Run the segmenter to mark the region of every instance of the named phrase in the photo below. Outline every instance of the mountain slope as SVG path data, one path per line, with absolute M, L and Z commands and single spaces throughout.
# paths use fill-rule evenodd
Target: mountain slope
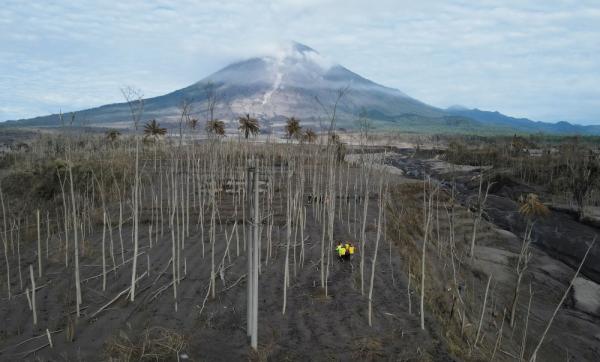
M 305 120 L 327 119 L 332 109 L 340 89 L 347 89 L 337 108 L 340 125 L 347 124 L 355 119 L 361 110 L 373 110 L 388 115 L 393 115 L 409 113 L 425 117 L 442 117 L 444 112 L 410 97 L 398 90 L 382 86 L 362 77 L 340 65 L 332 62 L 307 46 L 297 43 L 291 43 L 275 56 L 253 58 L 232 64 L 196 83 L 184 88 L 162 96 L 144 99 L 144 120 L 155 118 L 166 123 L 178 121 L 180 111 L 178 107 L 184 99 L 192 102 L 193 115 L 201 120 L 206 118 L 207 94 L 211 88 L 217 96 L 215 116 L 222 119 L 233 119 L 247 112 L 264 120 L 276 120 L 284 117 L 295 116 Z M 128 126 L 128 106 L 124 103 L 118 103 L 76 112 L 78 122 L 90 125 Z M 59 121 L 58 114 L 19 121 L 23 125 L 56 125 Z
M 589 135 L 600 134 L 600 126 L 594 125 L 586 126 L 580 125 L 576 125 L 566 122 L 548 123 L 535 121 L 525 118 L 516 118 L 505 115 L 496 111 L 485 111 L 477 109 L 470 109 L 459 106 L 454 106 L 446 109 L 446 112 L 452 115 L 466 117 L 484 124 L 499 127 L 507 127 L 519 132 L 529 132 L 531 133 L 540 132 L 556 134 L 578 134 Z
M 192 103 L 192 116 L 202 122 L 208 119 L 208 94 L 215 94 L 214 117 L 231 123 L 230 128 L 235 128 L 235 119 L 248 113 L 260 119 L 264 131 L 280 130 L 285 118 L 293 116 L 300 118 L 304 125 L 317 129 L 321 123 L 327 123 L 333 108 L 336 103 L 337 126 L 341 128 L 354 128 L 360 115 L 369 117 L 377 127 L 387 129 L 399 129 L 411 132 L 497 133 L 528 132 L 542 132 L 562 134 L 600 134 L 600 126 L 582 126 L 561 122 L 553 124 L 510 117 L 496 112 L 489 112 L 461 107 L 452 107 L 444 110 L 431 106 L 412 98 L 399 90 L 377 84 L 331 61 L 308 46 L 293 42 L 282 47 L 273 55 L 252 58 L 234 63 L 189 86 L 161 96 L 144 99 L 143 121 L 155 119 L 167 126 L 175 126 L 180 119 L 180 105 L 185 101 Z M 75 125 L 113 127 L 132 127 L 127 103 L 116 103 L 77 112 Z M 17 121 L 19 126 L 55 126 L 60 124 L 59 116 L 56 114 Z M 337 103 L 341 89 L 345 93 Z

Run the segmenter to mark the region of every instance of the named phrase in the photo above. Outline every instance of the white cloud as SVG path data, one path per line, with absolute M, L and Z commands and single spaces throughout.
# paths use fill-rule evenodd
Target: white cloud
M 135 0 L 124 2 L 16 0 L 4 0 L 0 15 L 0 120 L 34 116 L 64 110 L 71 110 L 120 101 L 119 86 L 135 83 L 147 96 L 155 96 L 189 85 L 232 61 L 272 51 L 279 39 L 293 39 L 312 47 L 321 53 L 329 63 L 332 59 L 366 77 L 385 85 L 395 87 L 416 98 L 437 106 L 460 104 L 543 120 L 600 121 L 600 96 L 597 86 L 600 82 L 600 3 L 591 0 L 554 2 L 505 0 L 463 1 L 427 1 L 415 2 L 387 0 L 372 2 L 355 0 L 339 1 L 202 1 Z

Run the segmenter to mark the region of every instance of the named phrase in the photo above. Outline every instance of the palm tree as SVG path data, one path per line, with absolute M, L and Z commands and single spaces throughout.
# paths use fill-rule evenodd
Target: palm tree
M 188 123 L 189 127 L 193 130 L 195 130 L 198 124 L 198 119 L 194 118 L 193 118 L 188 121 Z
M 224 136 L 225 134 L 225 124 L 223 121 L 219 120 L 211 120 L 213 121 L 208 121 L 205 128 L 207 132 L 207 133 L 212 134 L 218 136 Z
M 546 216 L 550 213 L 548 207 L 541 202 L 536 194 L 530 193 L 524 198 L 522 195 L 519 199 L 520 205 L 519 209 L 519 213 L 525 217 L 528 221 L 532 221 L 537 218 Z
M 240 117 L 239 120 L 239 125 L 238 129 L 242 132 L 243 132 L 245 139 L 249 139 L 248 138 L 250 134 L 255 135 L 259 133 L 260 129 L 258 120 L 255 118 L 249 117 L 251 116 L 247 113 L 245 117 Z
M 167 129 L 165 128 L 160 127 L 160 124 L 155 120 L 153 120 L 149 122 L 144 126 L 144 132 L 145 138 L 154 138 L 155 140 L 163 136 L 167 133 Z
M 302 128 L 300 125 L 299 120 L 294 117 L 290 117 L 287 121 L 286 127 L 285 127 L 288 138 L 290 139 L 299 137 Z
M 309 143 L 313 144 L 312 143 L 316 142 L 317 138 L 317 135 L 312 129 L 308 128 L 310 129 L 306 129 L 302 136 L 302 140 L 305 142 Z
M 530 193 L 526 197 L 520 196 L 519 201 L 520 205 L 518 211 L 526 220 L 526 226 L 516 267 L 516 282 L 512 302 L 509 320 L 510 325 L 514 326 L 516 312 L 518 303 L 520 286 L 524 275 L 528 267 L 529 262 L 532 256 L 530 250 L 531 236 L 536 220 L 540 218 L 545 217 L 550 214 L 550 212 L 546 205 L 541 202 L 536 194 Z
M 114 129 L 111 129 L 106 132 L 106 138 L 111 142 L 115 142 L 121 134 L 118 130 Z

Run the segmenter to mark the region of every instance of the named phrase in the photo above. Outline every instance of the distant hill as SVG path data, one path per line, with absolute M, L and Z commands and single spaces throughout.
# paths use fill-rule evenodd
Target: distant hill
M 446 109 L 445 111 L 450 114 L 469 118 L 487 125 L 504 128 L 511 128 L 518 132 L 536 133 L 539 132 L 554 134 L 569 134 L 596 135 L 600 134 L 600 125 L 592 125 L 586 126 L 580 125 L 576 125 L 566 122 L 550 123 L 535 121 L 525 118 L 516 118 L 505 115 L 496 111 L 485 111 L 477 109 L 470 109 L 460 106 L 454 106 Z

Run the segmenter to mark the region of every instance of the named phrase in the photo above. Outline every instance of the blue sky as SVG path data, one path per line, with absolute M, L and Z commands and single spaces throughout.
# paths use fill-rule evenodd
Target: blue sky
M 514 0 L 446 1 L 374 1 L 282 0 L 273 2 L 252 0 L 226 1 L 176 1 L 154 0 L 122 1 L 70 1 L 0 0 L 0 121 L 81 109 L 122 100 L 119 89 L 125 85 L 140 87 L 146 96 L 160 95 L 189 85 L 233 61 L 265 52 L 273 43 L 283 40 L 295 40 L 311 47 L 361 75 L 384 85 L 397 88 L 411 96 L 435 106 L 444 107 L 457 104 L 545 121 L 565 120 L 585 124 L 600 124 L 600 1 L 518 1 Z

